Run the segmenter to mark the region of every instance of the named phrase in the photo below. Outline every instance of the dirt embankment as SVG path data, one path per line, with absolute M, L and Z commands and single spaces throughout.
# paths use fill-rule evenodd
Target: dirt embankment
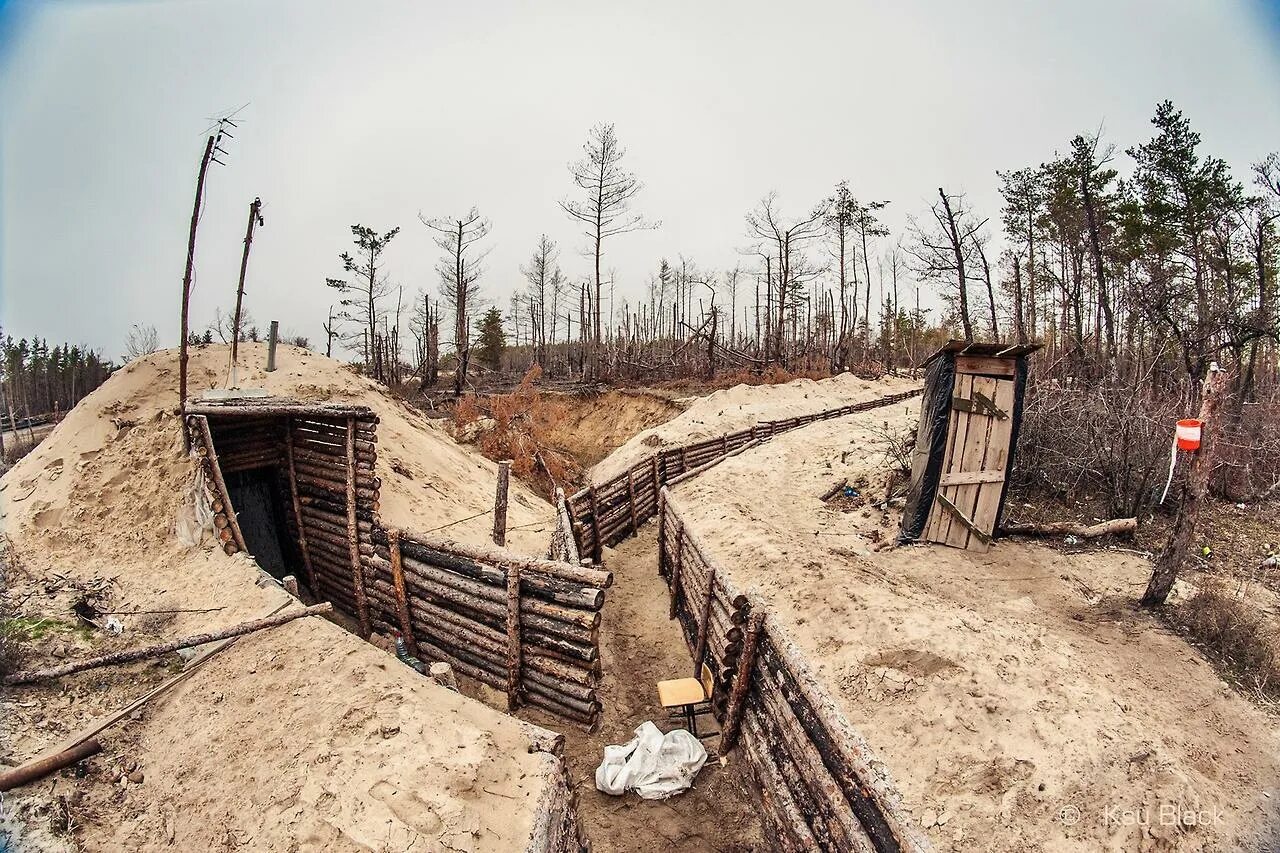
M 64 774 L 41 783 L 36 808 L 60 810 L 60 826 L 86 849 L 202 849 L 509 850 L 519 846 L 547 780 L 548 760 L 527 750 L 538 729 L 426 682 L 392 657 L 327 622 L 306 620 L 233 645 L 174 690 L 103 737 L 104 754 L 85 763 L 85 778 Z M 210 538 L 193 547 L 176 536 L 175 521 L 189 512 L 196 467 L 184 451 L 176 405 L 177 353 L 168 350 L 134 362 L 80 403 L 42 444 L 0 479 L 0 527 L 13 545 L 6 592 L 24 627 L 36 626 L 23 663 L 33 665 L 207 631 L 270 613 L 288 600 L 276 586 L 259 587 L 260 570 L 245 554 L 227 558 Z M 278 353 L 279 371 L 264 372 L 265 346 L 244 346 L 241 384 L 296 398 L 360 402 L 379 414 L 378 474 L 382 479 L 382 512 L 385 522 L 482 543 L 490 530 L 495 466 L 337 362 L 285 346 Z M 174 659 L 104 670 L 29 688 L 0 690 L 5 728 L 0 759 L 15 764 L 58 742 L 102 714 L 121 707 L 181 667 Z M 522 485 L 513 483 L 509 525 L 511 545 L 529 554 L 546 548 L 552 508 Z M 226 375 L 226 347 L 195 348 L 191 362 L 192 389 L 214 387 Z M 119 637 L 79 622 L 73 607 L 87 603 L 118 618 L 124 629 Z M 28 788 L 9 802 L 32 799 Z
M 895 535 L 897 517 L 874 508 L 885 465 L 876 434 L 883 421 L 906 430 L 915 420 L 915 403 L 810 425 L 734 458 L 676 489 L 675 499 L 739 587 L 758 591 L 807 655 L 837 703 L 887 764 L 914 816 L 941 850 L 1275 850 L 1280 802 L 1280 742 L 1273 719 L 1228 688 L 1195 650 L 1133 605 L 1151 572 L 1145 558 L 1109 551 L 1068 554 L 1024 542 L 1003 540 L 986 556 L 928 544 L 875 553 L 872 544 Z M 818 496 L 843 478 L 861 489 L 861 497 L 828 507 Z
M 596 464 L 636 435 L 680 416 L 693 401 L 689 398 L 646 389 L 615 389 L 599 394 L 559 394 L 559 401 L 565 408 L 565 413 L 552 429 L 549 438 L 556 445 L 572 455 L 584 469 Z
M 847 373 L 821 380 L 801 379 L 778 385 L 739 385 L 712 393 L 692 401 L 682 414 L 634 435 L 590 471 L 590 480 L 597 484 L 607 481 L 658 450 L 699 441 L 749 427 L 760 422 L 789 418 L 827 410 L 849 403 L 902 392 L 919 386 L 918 381 L 887 376 L 877 380 L 864 380 Z

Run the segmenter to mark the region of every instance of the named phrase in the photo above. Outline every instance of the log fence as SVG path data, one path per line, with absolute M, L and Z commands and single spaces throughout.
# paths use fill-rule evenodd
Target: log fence
M 741 594 L 688 522 L 686 512 L 665 486 L 659 493 L 659 572 L 669 585 L 672 612 L 693 655 L 695 670 L 705 661 L 716 677 L 711 709 L 721 724 L 721 753 L 740 749 L 761 791 L 767 831 L 777 850 L 789 851 L 829 850 L 886 853 L 932 850 L 927 837 L 906 819 L 898 794 L 881 766 L 873 762 L 869 747 L 820 686 L 802 652 L 760 602 Z
M 566 502 L 567 521 L 580 553 L 600 563 L 603 547 L 611 547 L 636 532 L 642 524 L 657 515 L 660 489 L 685 475 L 691 476 L 734 453 L 779 434 L 819 421 L 848 415 L 898 403 L 919 395 L 921 391 L 917 389 L 792 418 L 763 422 L 747 428 L 694 443 L 664 449 L 636 463 L 627 470 L 604 483 L 590 485 L 569 497 Z

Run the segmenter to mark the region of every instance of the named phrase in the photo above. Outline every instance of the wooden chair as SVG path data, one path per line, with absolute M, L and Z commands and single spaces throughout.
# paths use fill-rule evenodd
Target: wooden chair
M 696 737 L 708 737 L 717 733 L 715 731 L 699 736 L 696 720 L 698 716 L 712 713 L 710 705 L 713 696 L 715 683 L 712 671 L 704 661 L 701 667 L 701 678 L 685 678 L 660 681 L 657 685 L 658 694 L 661 705 L 666 709 L 679 709 L 670 713 L 669 719 L 683 719 L 689 731 Z

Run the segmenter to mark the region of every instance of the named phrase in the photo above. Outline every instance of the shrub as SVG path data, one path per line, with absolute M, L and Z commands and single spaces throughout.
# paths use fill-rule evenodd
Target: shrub
M 1239 596 L 1228 589 L 1218 579 L 1206 579 L 1206 583 L 1189 599 L 1178 608 L 1177 617 L 1189 634 L 1225 667 L 1238 675 L 1248 687 L 1264 694 L 1273 694 L 1280 690 L 1280 651 L 1274 638 L 1274 631 L 1256 611 L 1256 605 L 1248 597 L 1244 588 Z

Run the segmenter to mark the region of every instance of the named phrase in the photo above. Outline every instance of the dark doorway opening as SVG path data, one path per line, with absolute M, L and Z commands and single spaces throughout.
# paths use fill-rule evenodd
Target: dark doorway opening
M 287 490 L 277 470 L 270 468 L 256 468 L 227 475 L 226 484 L 248 551 L 262 569 L 277 579 L 290 575 L 301 576 L 303 567 L 297 546 L 290 534 L 282 493 Z

